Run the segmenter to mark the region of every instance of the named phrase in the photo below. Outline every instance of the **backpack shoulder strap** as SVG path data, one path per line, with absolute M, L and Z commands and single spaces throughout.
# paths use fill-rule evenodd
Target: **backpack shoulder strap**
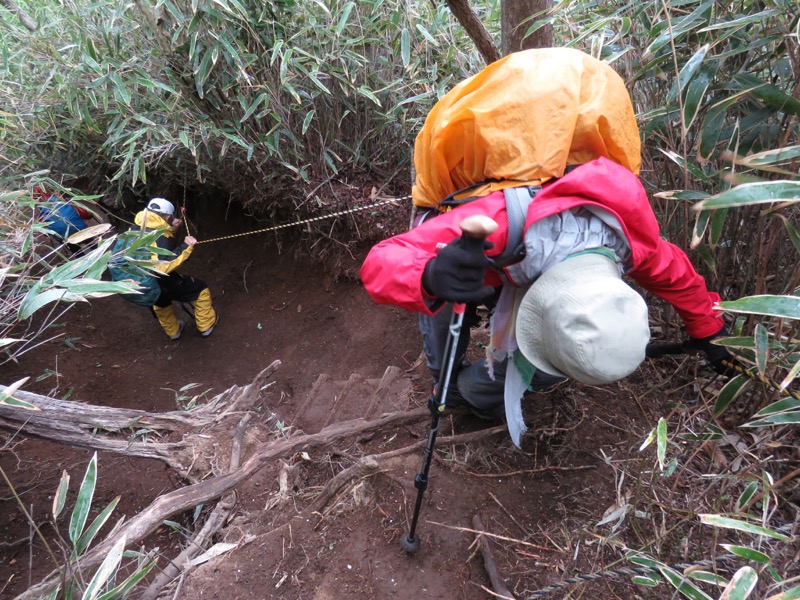
M 522 186 L 520 187 L 507 188 L 503 190 L 505 199 L 508 222 L 508 240 L 504 252 L 494 259 L 494 267 L 502 268 L 520 261 L 525 257 L 525 247 L 524 240 L 526 219 L 529 206 L 541 188 L 540 186 Z

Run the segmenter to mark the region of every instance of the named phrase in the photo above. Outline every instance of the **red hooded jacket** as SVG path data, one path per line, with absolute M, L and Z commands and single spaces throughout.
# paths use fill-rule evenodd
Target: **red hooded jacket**
M 700 339 L 718 333 L 724 323 L 720 314 L 713 310 L 714 303 L 720 300 L 719 295 L 708 291 L 705 281 L 696 271 L 684 251 L 660 237 L 658 223 L 639 179 L 627 169 L 605 158 L 599 158 L 583 165 L 562 177 L 546 183 L 528 208 L 526 228 L 543 218 L 582 205 L 596 205 L 612 213 L 623 227 L 632 252 L 632 269 L 626 274 L 647 290 L 671 303 L 680 315 L 690 336 Z M 508 223 L 503 192 L 494 192 L 426 222 L 417 228 L 383 241 L 372 248 L 361 268 L 360 275 L 367 291 L 377 303 L 398 306 L 411 311 L 431 314 L 428 304 L 431 300 L 422 289 L 422 275 L 427 262 L 436 255 L 437 248 L 461 235 L 460 224 L 466 217 L 478 214 L 487 216 L 498 222 L 498 229 L 486 239 L 495 245 L 486 253 L 490 258 L 503 253 L 508 237 Z M 488 269 L 485 284 L 495 286 L 502 284 L 498 274 Z

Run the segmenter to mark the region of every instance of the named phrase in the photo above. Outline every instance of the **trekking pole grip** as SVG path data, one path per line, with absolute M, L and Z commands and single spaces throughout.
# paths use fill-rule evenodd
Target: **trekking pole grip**
M 497 230 L 498 225 L 494 220 L 487 216 L 483 215 L 473 215 L 464 219 L 460 225 L 464 238 L 463 243 L 468 250 L 478 251 L 483 252 L 485 238 Z

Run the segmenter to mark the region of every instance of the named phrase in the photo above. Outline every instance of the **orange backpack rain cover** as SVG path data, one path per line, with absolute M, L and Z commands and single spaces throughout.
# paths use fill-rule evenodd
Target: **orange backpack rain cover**
M 567 166 L 581 164 L 603 156 L 638 174 L 641 162 L 639 133 L 630 97 L 622 79 L 609 65 L 577 50 L 565 48 L 530 49 L 511 54 L 493 63 L 474 76 L 460 83 L 435 104 L 415 142 L 416 181 L 412 191 L 414 205 L 435 206 L 447 196 L 474 184 L 490 180 L 494 181 L 469 191 L 469 196 L 484 195 L 496 190 L 521 185 L 537 185 L 549 179 L 562 176 Z

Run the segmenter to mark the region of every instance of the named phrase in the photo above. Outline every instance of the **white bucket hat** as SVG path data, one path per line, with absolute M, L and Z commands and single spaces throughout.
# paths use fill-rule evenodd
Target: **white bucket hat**
M 634 371 L 645 358 L 645 349 L 650 337 L 647 307 L 642 297 L 623 281 L 613 260 L 600 253 L 589 252 L 568 258 L 545 272 L 526 293 L 519 307 L 516 324 L 516 339 L 522 354 L 536 367 L 547 373 L 569 377 L 583 383 L 596 385 L 609 383 L 625 377 Z

